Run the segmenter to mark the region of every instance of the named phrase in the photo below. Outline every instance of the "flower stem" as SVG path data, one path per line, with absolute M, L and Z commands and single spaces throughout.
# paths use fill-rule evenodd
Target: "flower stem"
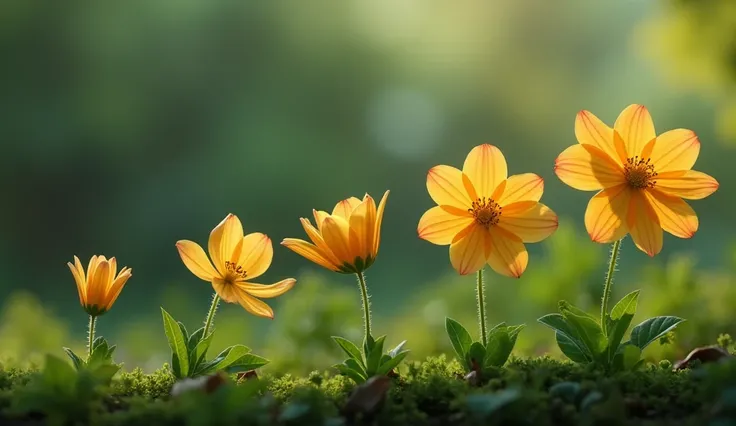
M 95 332 L 96 320 L 97 317 L 93 315 L 90 315 L 89 323 L 88 328 L 88 357 L 92 355 L 93 349 L 93 345 Z
M 365 334 L 366 337 L 371 336 L 371 325 L 370 304 L 364 272 L 360 272 L 356 274 L 358 278 L 359 287 L 360 287 L 363 305 L 363 315 Z
M 216 293 L 215 293 L 212 300 L 210 309 L 206 318 L 204 329 L 203 338 L 207 336 L 213 324 L 214 317 L 220 301 L 220 296 Z
M 609 300 L 611 295 L 611 288 L 620 252 L 621 243 L 623 239 L 619 239 L 613 243 L 610 256 L 608 271 L 606 276 L 603 294 L 601 304 L 601 327 L 606 333 L 606 316 L 607 318 Z
M 482 342 L 484 346 L 487 345 L 486 317 L 485 310 L 484 286 L 483 271 L 483 267 L 477 273 L 477 290 L 476 294 L 478 307 L 479 322 Z

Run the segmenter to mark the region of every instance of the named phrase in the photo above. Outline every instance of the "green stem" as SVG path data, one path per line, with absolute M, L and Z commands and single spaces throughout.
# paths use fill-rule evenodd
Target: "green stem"
M 602 299 L 601 306 L 601 328 L 606 332 L 606 316 L 607 318 L 609 300 L 611 295 L 611 289 L 613 281 L 613 278 L 618 261 L 621 243 L 623 239 L 619 239 L 613 243 L 610 257 L 608 271 L 606 277 Z
M 481 336 L 483 345 L 487 345 L 486 317 L 485 310 L 484 286 L 483 273 L 483 267 L 477 273 L 477 294 L 476 292 L 477 299 L 479 320 Z
M 214 317 L 220 301 L 220 296 L 216 293 L 215 293 L 212 300 L 210 309 L 206 318 L 204 329 L 203 338 L 207 336 L 213 323 Z
M 97 317 L 93 315 L 90 315 L 90 318 L 88 328 L 88 357 L 92 355 L 93 349 L 93 345 L 95 332 L 96 320 Z
M 357 275 L 362 298 L 363 306 L 363 313 L 364 325 L 365 333 L 366 337 L 371 336 L 371 325 L 370 304 L 364 272 L 360 272 L 355 275 Z

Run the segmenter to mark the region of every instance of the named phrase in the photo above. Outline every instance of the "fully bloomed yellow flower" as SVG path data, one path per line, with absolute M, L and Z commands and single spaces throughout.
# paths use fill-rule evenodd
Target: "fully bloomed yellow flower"
M 132 269 L 125 267 L 118 273 L 115 256 L 108 260 L 103 256 L 94 255 L 88 265 L 86 273 L 78 257 L 74 255 L 74 264 L 69 262 L 68 265 L 75 279 L 79 295 L 81 305 L 88 314 L 94 317 L 99 316 L 110 310 L 128 279 L 132 276 Z
M 431 197 L 438 205 L 427 211 L 419 221 L 418 230 L 419 237 L 438 245 L 450 245 L 450 259 L 454 268 L 463 275 L 478 271 L 487 263 L 498 273 L 511 277 L 520 277 L 528 265 L 528 255 L 524 243 L 539 242 L 553 233 L 558 228 L 558 219 L 555 213 L 539 201 L 543 193 L 543 180 L 540 176 L 530 173 L 507 177 L 507 164 L 501 151 L 493 145 L 485 144 L 473 148 L 465 160 L 462 171 L 448 165 L 440 165 L 430 169 L 427 178 L 427 188 Z
M 201 246 L 194 242 L 186 240 L 177 241 L 176 245 L 183 262 L 194 275 L 203 280 L 210 282 L 221 299 L 229 303 L 238 303 L 249 312 L 259 317 L 274 318 L 273 309 L 258 298 L 272 298 L 280 295 L 292 288 L 296 280 L 290 277 L 272 285 L 257 284 L 249 281 L 262 275 L 270 266 L 273 256 L 272 242 L 269 237 L 261 233 L 252 233 L 244 236 L 243 227 L 237 216 L 230 214 L 213 229 L 209 238 L 208 249 L 211 263 Z
M 700 143 L 694 131 L 683 129 L 671 130 L 657 136 L 650 113 L 643 105 L 630 105 L 620 113 L 612 129 L 588 111 L 582 111 L 576 116 L 575 133 L 579 144 L 569 147 L 556 159 L 555 172 L 562 181 L 575 189 L 600 191 L 589 202 L 585 215 L 585 225 L 592 240 L 601 243 L 609 243 L 630 234 L 637 247 L 652 257 L 660 252 L 663 244 L 663 230 L 680 238 L 691 238 L 697 230 L 699 223 L 695 212 L 683 199 L 701 199 L 713 193 L 720 184 L 709 175 L 691 170 L 699 155 Z
M 324 211 L 313 210 L 316 228 L 305 218 L 300 218 L 302 224 L 312 243 L 300 239 L 286 238 L 281 244 L 311 261 L 332 271 L 346 273 L 360 273 L 372 265 L 378 253 L 380 244 L 380 234 L 385 205 L 389 192 L 387 190 L 377 208 L 374 199 L 366 193 L 362 201 L 354 197 L 338 202 L 330 215 Z

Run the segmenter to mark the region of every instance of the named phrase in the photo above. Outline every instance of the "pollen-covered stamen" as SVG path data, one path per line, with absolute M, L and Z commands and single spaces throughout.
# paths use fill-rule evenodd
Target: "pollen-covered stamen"
M 491 198 L 481 197 L 472 203 L 472 208 L 468 209 L 468 210 L 473 216 L 476 222 L 480 225 L 487 227 L 498 223 L 502 212 L 502 207 Z
M 624 168 L 624 172 L 626 180 L 631 187 L 642 189 L 647 187 L 651 188 L 655 186 L 657 182 L 655 179 L 657 175 L 650 158 L 641 158 L 638 156 L 628 158 Z
M 232 275 L 239 278 L 244 279 L 246 278 L 247 274 L 243 267 L 234 262 L 226 261 L 225 263 L 226 269 L 229 275 Z

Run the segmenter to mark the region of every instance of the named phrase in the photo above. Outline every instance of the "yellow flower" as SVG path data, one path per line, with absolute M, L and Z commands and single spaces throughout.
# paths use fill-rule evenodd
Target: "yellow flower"
M 562 181 L 573 188 L 586 191 L 595 190 L 599 191 L 589 202 L 585 215 L 585 225 L 592 240 L 599 243 L 609 243 L 630 234 L 637 247 L 652 257 L 660 252 L 663 244 L 663 230 L 680 238 L 691 238 L 698 229 L 698 219 L 694 211 L 683 199 L 701 199 L 713 193 L 718 187 L 718 182 L 709 175 L 691 170 L 699 154 L 700 143 L 694 132 L 684 129 L 671 130 L 657 136 L 650 114 L 643 105 L 630 105 L 620 113 L 612 129 L 588 111 L 582 111 L 576 116 L 575 133 L 579 144 L 569 147 L 556 159 L 555 172 Z
M 249 312 L 259 317 L 274 318 L 273 310 L 265 303 L 257 298 L 272 298 L 283 294 L 293 287 L 296 281 L 292 278 L 285 279 L 275 284 L 267 285 L 249 282 L 265 273 L 272 261 L 273 247 L 269 237 L 261 233 L 252 233 L 244 236 L 243 227 L 237 216 L 230 214 L 212 230 L 209 238 L 208 249 L 212 263 L 199 244 L 186 240 L 177 241 L 176 245 L 182 260 L 187 268 L 200 279 L 210 282 L 221 299 L 229 303 L 238 303 Z
M 302 224 L 312 243 L 298 239 L 290 238 L 284 239 L 281 244 L 309 260 L 330 270 L 345 273 L 360 273 L 372 265 L 378 253 L 380 242 L 380 234 L 383 215 L 389 191 L 386 191 L 377 208 L 374 199 L 366 193 L 362 201 L 355 197 L 338 202 L 331 214 L 321 211 L 313 210 L 316 228 L 305 218 L 300 218 Z
M 437 245 L 450 245 L 450 259 L 454 268 L 463 275 L 478 271 L 487 263 L 497 272 L 506 276 L 519 278 L 527 267 L 528 255 L 524 243 L 539 242 L 553 233 L 558 228 L 558 218 L 552 210 L 539 202 L 543 193 L 543 180 L 540 176 L 530 173 L 507 177 L 507 164 L 501 151 L 493 145 L 485 144 L 473 148 L 465 160 L 462 171 L 448 165 L 440 165 L 430 169 L 427 178 L 427 188 L 431 197 L 439 205 L 427 211 L 419 221 L 418 230 L 419 237 Z
M 128 279 L 132 276 L 132 269 L 125 267 L 118 273 L 115 256 L 108 260 L 103 256 L 94 255 L 90 260 L 86 273 L 78 257 L 74 255 L 74 264 L 68 263 L 77 285 L 81 305 L 88 314 L 95 317 L 103 314 L 110 310 Z

